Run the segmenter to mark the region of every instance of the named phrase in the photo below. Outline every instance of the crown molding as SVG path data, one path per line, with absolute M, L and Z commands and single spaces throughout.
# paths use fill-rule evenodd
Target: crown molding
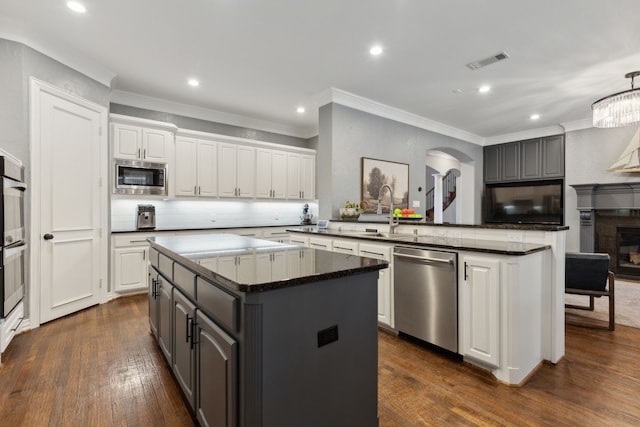
M 146 109 L 158 111 L 225 124 L 275 133 L 307 139 L 315 135 L 312 130 L 304 129 L 273 122 L 210 109 L 176 102 L 119 90 L 113 90 L 111 94 L 110 102 Z
M 556 135 L 565 133 L 565 128 L 561 125 L 554 125 L 548 127 L 535 129 L 490 137 L 485 139 L 484 145 L 486 146 L 510 142 L 543 137 L 552 135 Z
M 332 102 L 385 118 L 426 130 L 458 139 L 478 145 L 483 145 L 484 138 L 466 131 L 461 130 L 453 127 L 394 107 L 336 88 L 332 88 L 327 91 L 321 93 L 314 98 L 325 103 Z
M 581 130 L 588 129 L 593 127 L 593 122 L 591 118 L 585 119 L 568 122 L 560 124 L 565 128 L 565 132 L 569 132 Z

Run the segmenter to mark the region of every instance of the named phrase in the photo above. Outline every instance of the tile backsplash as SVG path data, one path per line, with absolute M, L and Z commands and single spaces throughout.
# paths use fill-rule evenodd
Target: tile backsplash
M 285 201 L 281 202 L 265 201 L 233 201 L 173 200 L 164 200 L 121 198 L 111 200 L 111 231 L 136 231 L 137 204 L 151 204 L 155 206 L 156 214 L 156 229 L 193 229 L 239 227 L 254 226 L 286 226 L 300 224 L 300 218 L 304 204 L 308 203 L 315 223 L 319 205 L 315 202 L 295 202 Z

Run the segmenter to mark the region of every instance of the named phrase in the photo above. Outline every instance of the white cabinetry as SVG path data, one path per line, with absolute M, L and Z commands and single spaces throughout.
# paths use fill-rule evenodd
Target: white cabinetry
M 374 244 L 360 242 L 358 254 L 360 256 L 383 260 L 389 262 L 389 267 L 385 269 L 379 270 L 378 287 L 378 321 L 390 327 L 394 327 L 393 314 L 393 286 L 392 255 L 393 245 L 388 245 Z
M 217 144 L 213 141 L 177 136 L 175 146 L 175 192 L 176 196 L 185 196 L 216 197 L 218 193 L 217 170 Z
M 305 247 L 309 247 L 309 236 L 303 234 L 297 233 L 291 233 L 290 237 L 289 238 L 289 243 L 299 246 Z
M 309 239 L 309 247 L 314 249 L 318 249 L 330 251 L 333 251 L 333 239 L 328 237 L 311 236 Z
M 147 289 L 147 263 L 148 251 L 149 245 L 145 238 L 155 235 L 151 233 L 128 233 L 126 234 L 113 235 L 112 240 L 112 291 L 119 293 L 123 293 L 137 291 L 142 291 Z
M 126 118 L 124 123 L 117 121 L 119 116 L 111 115 L 111 133 L 113 156 L 114 158 L 166 163 L 171 159 L 170 153 L 173 148 L 173 133 L 169 124 L 158 123 L 158 125 L 165 125 L 170 130 L 159 128 L 144 126 L 153 122 L 139 119 L 140 124 L 135 124 L 136 120 L 132 118 Z
M 353 239 L 333 239 L 332 245 L 333 249 L 333 252 L 356 255 L 358 254 L 358 241 Z
M 305 199 L 309 200 L 315 198 L 315 156 L 311 155 L 295 153 L 287 153 L 287 199 Z
M 254 254 L 250 253 L 233 256 L 222 256 L 218 258 L 217 272 L 228 279 L 239 282 L 248 283 L 252 283 L 255 279 L 255 259 Z
M 500 363 L 499 351 L 500 345 L 500 318 L 499 313 L 500 299 L 500 265 L 498 260 L 494 258 L 468 255 L 461 255 L 459 261 L 460 270 L 459 274 L 460 282 L 460 343 L 461 353 L 465 356 L 476 360 L 491 367 L 498 367 Z
M 256 270 L 257 277 L 264 278 L 269 278 L 273 281 L 278 281 L 288 278 L 287 257 L 285 253 L 279 252 L 280 253 L 268 252 L 262 253 L 258 252 L 255 256 Z
M 287 153 L 282 151 L 261 148 L 256 149 L 256 198 L 261 198 L 282 199 L 286 198 L 287 178 Z
M 219 197 L 232 197 L 253 198 L 255 194 L 255 167 L 256 163 L 255 156 L 256 149 L 252 147 L 226 143 L 220 143 L 218 150 L 219 192 Z

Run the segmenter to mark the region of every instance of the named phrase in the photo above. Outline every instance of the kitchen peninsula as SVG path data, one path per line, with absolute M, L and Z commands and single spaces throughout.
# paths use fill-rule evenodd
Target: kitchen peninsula
M 386 268 L 387 262 L 228 234 L 200 235 L 150 238 L 150 325 L 159 345 L 171 367 L 188 403 L 202 425 L 277 426 L 315 426 L 340 425 L 377 426 L 377 328 L 376 315 L 378 270 Z
M 564 355 L 564 256 L 565 232 L 569 227 L 536 225 L 531 226 L 509 225 L 455 225 L 402 223 L 391 234 L 388 222 L 331 221 L 328 228 L 301 227 L 291 228 L 293 242 L 306 238 L 310 247 L 358 251 L 358 247 L 375 245 L 392 249 L 401 246 L 424 248 L 457 254 L 457 278 L 458 300 L 449 309 L 458 313 L 458 352 L 467 361 L 490 371 L 502 382 L 515 385 L 523 384 L 545 359 L 556 364 Z M 395 330 L 394 317 L 398 316 L 398 307 L 394 305 L 394 278 L 398 277 L 394 258 L 390 262 L 391 280 L 379 295 L 379 301 L 391 300 L 386 309 L 379 305 L 379 321 Z

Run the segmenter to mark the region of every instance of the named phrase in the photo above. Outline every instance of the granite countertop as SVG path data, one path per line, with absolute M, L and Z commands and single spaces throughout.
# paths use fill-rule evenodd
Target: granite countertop
M 559 231 L 568 230 L 569 226 L 554 225 L 548 224 L 517 224 L 495 223 L 473 224 L 437 224 L 429 222 L 425 222 L 424 219 L 419 220 L 415 220 L 399 218 L 401 224 L 416 226 L 429 227 L 435 226 L 440 227 L 476 228 L 491 229 L 507 229 L 527 231 L 527 230 L 536 231 Z M 382 216 L 367 214 L 364 220 L 362 215 L 358 221 L 353 221 L 338 219 L 332 219 L 331 222 L 348 223 L 352 224 L 356 223 L 361 224 L 388 224 L 389 220 L 388 216 Z
M 373 241 L 378 241 L 402 245 L 402 244 L 416 246 L 454 250 L 465 250 L 477 252 L 522 256 L 545 250 L 550 249 L 550 245 L 515 242 L 498 241 L 447 237 L 424 236 L 409 234 L 394 234 L 359 231 L 340 231 L 332 229 L 320 230 L 314 227 L 299 227 L 297 228 L 289 228 L 288 231 L 314 235 L 334 237 L 352 238 Z
M 148 239 L 152 247 L 193 271 L 207 280 L 222 284 L 234 290 L 247 293 L 269 291 L 314 282 L 344 277 L 365 272 L 383 269 L 389 265 L 386 261 L 307 248 L 231 234 L 206 234 L 202 235 L 154 237 Z M 232 280 L 222 274 L 220 268 L 211 268 L 199 262 L 209 259 L 232 256 L 269 254 L 289 256 L 291 251 L 296 252 L 295 256 L 311 260 L 296 274 L 291 275 L 292 269 L 289 269 L 289 277 L 273 280 L 269 271 L 268 276 L 259 268 L 257 263 L 249 264 L 254 271 L 243 271 L 242 279 Z

